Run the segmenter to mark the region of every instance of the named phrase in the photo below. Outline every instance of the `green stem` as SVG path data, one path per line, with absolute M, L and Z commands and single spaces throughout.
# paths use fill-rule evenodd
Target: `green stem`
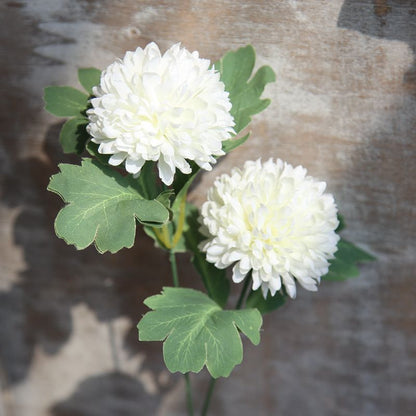
M 251 278 L 251 272 L 249 272 L 245 278 L 241 292 L 237 302 L 236 305 L 235 309 L 241 309 L 241 307 L 247 292 L 248 287 L 249 289 L 249 285 Z
M 207 414 L 208 409 L 213 392 L 216 381 L 217 380 L 211 377 L 210 382 L 205 400 L 203 406 L 201 414 L 201 416 L 206 416 Z
M 184 375 L 186 383 L 186 392 L 187 404 L 188 412 L 189 416 L 193 416 L 194 412 L 193 411 L 193 405 L 191 387 L 189 373 L 184 374 Z
M 185 374 L 184 374 L 186 386 L 186 397 L 188 413 L 189 416 L 193 416 L 194 412 L 193 411 L 193 405 L 191 389 L 190 378 L 188 373 L 187 373 Z M 174 287 L 179 287 L 179 282 L 177 265 L 175 253 L 172 248 L 169 253 L 169 258 L 171 266 L 171 269 Z
M 172 249 L 169 253 L 169 258 L 171 266 L 172 275 L 174 287 L 179 287 L 179 282 L 177 266 L 175 254 L 173 250 Z
M 236 304 L 235 308 L 236 310 L 241 309 L 241 307 L 246 296 L 249 286 L 251 279 L 251 273 L 250 271 L 245 278 L 242 289 Z M 216 381 L 216 379 L 215 379 L 211 376 L 209 387 L 206 396 L 203 406 L 201 414 L 201 416 L 206 416 L 210 403 L 214 388 Z

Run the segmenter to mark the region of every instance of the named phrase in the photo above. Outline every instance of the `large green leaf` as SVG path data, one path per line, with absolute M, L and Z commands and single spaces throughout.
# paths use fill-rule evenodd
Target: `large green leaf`
M 257 308 L 261 314 L 265 314 L 270 312 L 284 305 L 286 300 L 286 296 L 278 292 L 273 297 L 269 292 L 266 299 L 263 296 L 261 289 L 255 291 L 251 291 L 246 301 L 246 308 Z
M 45 108 L 47 111 L 56 116 L 65 117 L 78 117 L 84 113 L 88 105 L 88 95 L 74 88 L 65 86 L 50 86 L 45 88 L 44 92 Z
M 199 372 L 205 364 L 213 378 L 227 377 L 235 366 L 242 362 L 243 350 L 239 330 L 243 333 L 256 345 L 260 342 L 260 329 L 262 322 L 261 314 L 255 309 L 233 310 L 223 310 L 216 303 L 203 293 L 192 289 L 164 287 L 162 294 L 147 298 L 144 303 L 153 310 L 145 314 L 138 325 L 139 341 L 164 341 L 163 348 L 164 359 L 167 367 L 171 372 Z
M 362 262 L 374 261 L 376 258 L 353 244 L 341 238 L 338 243 L 338 248 L 334 259 L 330 260 L 329 272 L 321 278 L 324 280 L 340 281 L 359 276 L 359 271 L 356 264 Z
M 86 128 L 88 121 L 86 118 L 80 117 L 76 117 L 68 120 L 66 122 L 63 126 L 60 133 L 60 140 L 64 153 L 76 153 L 80 154 L 84 151 L 86 143 L 89 138 Z
M 221 307 L 225 306 L 229 296 L 230 288 L 229 281 L 226 276 L 226 270 L 217 268 L 206 260 L 206 255 L 199 248 L 199 244 L 206 238 L 199 232 L 200 224 L 198 220 L 199 213 L 198 208 L 188 203 L 189 208 L 188 209 L 187 221 L 188 227 L 184 233 L 185 247 L 191 252 L 192 256 L 191 260 L 195 268 L 201 276 L 203 283 L 210 297 L 218 303 Z
M 57 235 L 62 238 L 69 244 L 75 245 L 77 249 L 85 248 L 94 242 L 98 252 L 116 252 L 124 247 L 131 247 L 134 242 L 136 226 L 136 219 L 142 223 L 160 226 L 168 222 L 169 218 L 169 210 L 158 199 L 148 200 L 143 197 L 135 179 L 130 175 L 124 176 L 108 167 L 103 166 L 99 162 L 89 159 L 84 159 L 81 166 L 68 164 L 59 165 L 61 172 L 51 177 L 48 190 L 57 193 L 67 204 L 59 213 L 55 222 L 55 230 Z
M 229 97 L 232 104 L 231 114 L 233 115 L 235 123 L 234 130 L 238 133 L 249 124 L 251 120 L 251 116 L 260 112 L 266 108 L 270 103 L 270 99 L 259 99 L 267 83 L 275 82 L 275 75 L 272 69 L 268 66 L 262 66 L 250 80 L 255 63 L 255 52 L 253 46 L 249 45 L 234 51 L 229 52 L 215 64 L 215 68 L 220 72 L 222 81 L 225 85 L 225 90 L 229 92 Z
M 100 82 L 101 71 L 99 69 L 93 68 L 82 68 L 78 70 L 78 78 L 80 83 L 85 89 L 89 94 L 92 94 L 92 89 L 93 87 L 98 85 Z

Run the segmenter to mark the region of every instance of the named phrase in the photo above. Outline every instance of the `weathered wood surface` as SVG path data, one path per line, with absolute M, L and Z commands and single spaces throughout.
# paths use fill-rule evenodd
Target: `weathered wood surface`
M 317 294 L 299 291 L 298 299 L 266 319 L 260 347 L 246 345 L 244 363 L 233 372 L 232 378 L 218 382 L 212 415 L 342 415 L 412 415 L 416 407 L 415 212 L 416 79 L 415 75 L 416 5 L 414 1 L 351 0 L 313 1 L 190 0 L 186 1 L 90 0 L 5 0 L 1 2 L 1 102 L 0 301 L 0 416 L 180 415 L 184 413 L 182 377 L 168 374 L 162 363 L 160 344 L 137 343 L 135 323 L 145 310 L 141 301 L 170 281 L 165 257 L 142 235 L 134 249 L 100 257 L 92 248 L 78 253 L 53 236 L 53 220 L 61 204 L 56 196 L 44 192 L 50 175 L 57 171 L 57 163 L 69 159 L 61 153 L 57 139 L 60 123 L 42 111 L 42 88 L 49 84 L 76 84 L 76 66 L 105 66 L 126 51 L 154 40 L 164 49 L 178 41 L 205 57 L 216 59 L 226 51 L 250 43 L 258 50 L 258 64 L 270 64 L 277 73 L 277 84 L 268 87 L 265 95 L 273 98 L 270 108 L 254 120 L 252 139 L 221 162 L 213 172 L 204 176 L 191 195 L 198 204 L 215 176 L 248 159 L 276 157 L 307 167 L 310 173 L 327 181 L 349 225 L 344 235 L 379 257 L 378 263 L 364 266 L 360 278 L 343 283 L 324 283 Z M 194 286 L 196 279 L 185 257 L 179 266 L 185 283 Z M 207 374 L 193 378 L 201 393 L 206 386 Z

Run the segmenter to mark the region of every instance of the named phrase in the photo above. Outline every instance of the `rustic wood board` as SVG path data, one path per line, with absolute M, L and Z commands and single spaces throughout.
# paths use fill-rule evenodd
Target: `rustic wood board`
M 214 61 L 228 50 L 251 43 L 257 50 L 258 66 L 269 63 L 277 72 L 277 83 L 268 87 L 265 93 L 273 102 L 267 111 L 253 120 L 251 140 L 221 161 L 212 173 L 203 176 L 190 197 L 199 205 L 215 176 L 250 159 L 276 157 L 305 166 L 311 174 L 327 181 L 349 225 L 344 235 L 379 257 L 377 263 L 363 266 L 361 278 L 343 283 L 324 283 L 317 294 L 300 290 L 298 298 L 277 313 L 266 317 L 260 346 L 245 345 L 245 362 L 234 371 L 231 379 L 219 381 L 211 413 L 218 415 L 411 415 L 416 407 L 416 377 L 415 198 L 416 74 L 415 70 L 416 4 L 410 0 L 259 1 L 203 0 L 174 1 L 102 0 L 6 0 L 1 3 L 1 102 L 0 299 L 0 416 L 180 415 L 184 413 L 182 377 L 169 374 L 162 365 L 160 344 L 138 344 L 134 325 L 145 310 L 141 301 L 170 281 L 165 255 L 154 250 L 147 237 L 139 235 L 135 248 L 112 255 L 98 255 L 92 248 L 78 253 L 53 236 L 53 219 L 61 205 L 59 199 L 45 191 L 49 176 L 57 171 L 57 163 L 74 159 L 62 155 L 57 139 L 61 122 L 42 111 L 42 89 L 49 84 L 76 86 L 76 67 L 94 66 L 102 68 L 131 49 L 155 40 L 164 50 L 176 41 Z M 186 257 L 179 264 L 186 285 L 199 285 Z M 206 387 L 207 375 L 192 377 L 200 392 Z

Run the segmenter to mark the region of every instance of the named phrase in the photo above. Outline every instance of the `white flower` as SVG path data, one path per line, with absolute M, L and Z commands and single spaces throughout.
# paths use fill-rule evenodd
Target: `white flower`
M 193 160 L 204 170 L 211 170 L 211 163 L 215 163 L 215 156 L 223 155 L 222 141 L 230 138 L 233 131 L 234 120 L 230 114 L 231 104 L 218 72 L 211 68 L 209 60 L 199 58 L 198 52 L 191 53 L 177 43 L 162 55 L 156 43 L 150 43 L 143 49 L 137 48 L 135 52 L 127 52 L 123 59 L 112 63 L 101 75 L 100 85 L 93 88 L 92 108 L 87 112 L 90 121 L 88 130 L 93 142 L 99 144 L 99 153 L 110 154 L 109 164 L 119 165 L 125 162 L 126 171 L 137 176 L 146 160 L 158 161 L 159 176 L 165 184 L 171 185 L 176 168 L 187 175 L 192 171 L 187 160 Z
M 262 164 L 260 160 L 246 162 L 243 169 L 234 168 L 230 175 L 224 174 L 217 178 L 213 186 L 208 192 L 208 200 L 202 205 L 200 222 L 202 223 L 201 231 L 208 239 L 200 244 L 200 249 L 206 252 L 207 260 L 222 270 L 234 263 L 233 272 L 233 281 L 239 283 L 244 279 L 248 272 L 252 270 L 252 287 L 255 291 L 261 286 L 265 298 L 269 290 L 273 296 L 284 285 L 289 296 L 294 298 L 296 294 L 295 278 L 306 290 L 316 291 L 320 277 L 328 272 L 328 259 L 333 258 L 339 238 L 335 231 L 338 225 L 336 204 L 332 195 L 325 193 L 326 184 L 306 175 L 306 170 L 301 166 L 294 167 L 279 160 L 275 162 L 271 159 Z

